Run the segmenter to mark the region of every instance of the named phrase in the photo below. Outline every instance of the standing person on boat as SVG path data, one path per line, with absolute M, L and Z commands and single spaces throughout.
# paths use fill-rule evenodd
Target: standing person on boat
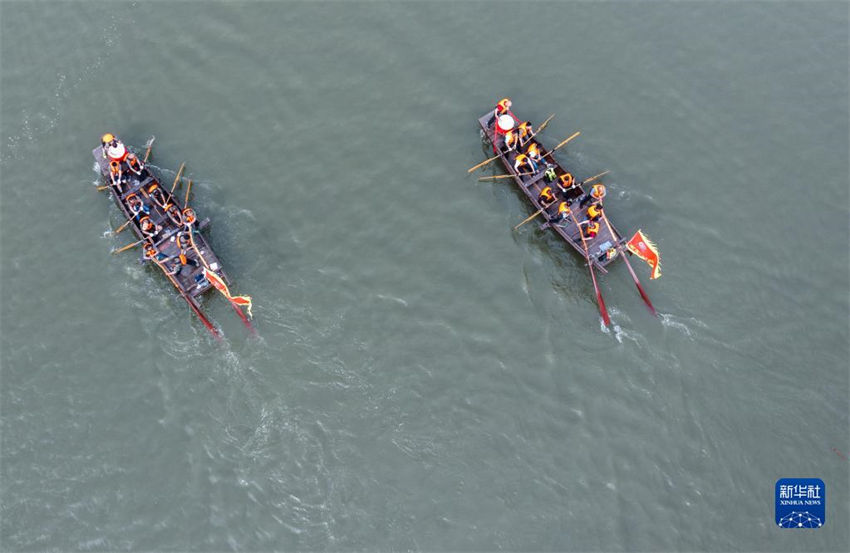
M 512 104 L 511 100 L 506 97 L 499 101 L 496 105 L 493 114 L 488 122 L 488 127 L 492 125 L 500 116 L 505 115 L 509 115 Z
M 580 201 L 579 206 L 581 209 L 588 203 L 592 201 L 595 203 L 602 201 L 606 194 L 606 190 L 604 184 L 595 184 L 591 189 L 591 191 L 584 195 Z

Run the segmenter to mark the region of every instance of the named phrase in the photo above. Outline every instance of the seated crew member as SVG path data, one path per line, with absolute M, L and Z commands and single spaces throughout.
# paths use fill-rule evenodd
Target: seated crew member
M 553 216 L 549 221 L 550 223 L 563 222 L 567 220 L 570 216 L 571 212 L 569 205 L 566 201 L 562 201 L 558 206 L 557 215 Z
M 541 151 L 538 143 L 533 143 L 527 148 L 526 153 L 529 157 L 532 160 L 536 163 L 541 163 L 542 161 Z
M 597 257 L 599 262 L 604 262 L 614 258 L 617 254 L 617 248 L 611 247 Z
M 585 238 L 592 239 L 596 237 L 599 231 L 600 227 L 599 223 L 594 221 L 587 220 L 583 222 L 582 221 L 581 225 L 586 225 L 583 231 Z
M 587 215 L 590 221 L 597 221 L 601 217 L 602 213 L 602 208 L 600 203 L 594 203 L 589 207 L 587 211 Z
M 544 174 L 544 178 L 546 182 L 551 183 L 555 181 L 557 177 L 557 173 L 553 164 L 546 162 L 546 170 Z
M 144 259 L 152 261 L 156 263 L 162 267 L 168 275 L 176 275 L 182 267 L 179 261 L 174 262 L 171 269 L 167 268 L 167 263 L 171 258 L 161 252 L 152 244 L 145 244 Z
M 147 191 L 152 200 L 165 210 L 167 202 L 165 193 L 161 187 L 160 187 L 158 182 L 154 182 L 153 184 L 149 186 Z
M 193 209 L 187 206 L 182 212 L 184 224 L 185 226 L 190 227 L 197 221 L 196 215 Z
M 502 151 L 506 152 L 515 151 L 519 143 L 519 137 L 518 133 L 514 130 L 509 130 L 505 135 L 505 149 Z
M 150 211 L 150 207 L 146 204 L 134 193 L 126 198 L 127 204 L 130 210 L 134 217 L 138 217 L 142 214 L 149 215 Z
M 177 235 L 176 243 L 179 249 L 179 259 L 182 266 L 189 265 L 196 268 L 199 264 L 198 260 L 188 256 L 189 250 L 192 246 L 188 232 L 182 231 Z
M 173 204 L 169 204 L 165 207 L 166 213 L 169 218 L 174 224 L 179 226 L 183 226 L 183 218 L 181 213 L 179 209 Z
M 565 194 L 572 188 L 574 187 L 575 183 L 572 173 L 566 172 L 558 177 L 558 186 L 561 192 Z
M 143 234 L 148 238 L 152 238 L 158 234 L 163 228 L 159 225 L 155 225 L 151 220 L 149 216 L 143 216 L 140 221 L 140 228 Z
M 135 154 L 129 153 L 127 156 L 126 161 L 129 168 L 132 171 L 137 175 L 141 175 L 142 171 L 144 167 L 143 163 L 139 160 Z
M 538 202 L 542 204 L 549 204 L 556 200 L 551 187 L 547 186 L 548 187 L 543 188 L 538 196 Z
M 584 207 L 585 204 L 592 201 L 596 202 L 600 202 L 604 198 L 606 194 L 605 186 L 601 184 L 595 184 L 591 189 L 591 191 L 583 196 L 579 204 L 580 207 Z
M 525 121 L 517 127 L 517 131 L 519 132 L 520 146 L 524 147 L 526 143 L 530 140 L 533 134 L 533 129 L 531 124 L 529 121 Z
M 526 173 L 525 169 L 530 169 L 532 173 L 537 172 L 538 167 L 536 163 L 529 156 L 525 154 L 521 154 L 516 157 L 514 165 L 514 170 L 519 174 Z
M 117 189 L 119 193 L 123 193 L 122 189 L 121 184 L 123 174 L 120 167 L 120 163 L 116 161 L 111 161 L 109 165 L 109 173 L 111 184 Z

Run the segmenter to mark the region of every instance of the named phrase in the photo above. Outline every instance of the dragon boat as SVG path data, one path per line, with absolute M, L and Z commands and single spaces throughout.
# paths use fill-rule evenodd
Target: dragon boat
M 191 187 L 190 179 L 183 202 L 174 194 L 185 165 L 181 165 L 169 190 L 147 163 L 153 139 L 149 142 L 142 160 L 116 137 L 108 133 L 102 137 L 101 144 L 92 151 L 97 167 L 105 182 L 99 189 L 108 190 L 126 222 L 114 232 L 119 233 L 129 226 L 138 240 L 112 253 L 116 253 L 142 245 L 140 262 L 155 266 L 162 272 L 208 330 L 218 338 L 219 332 L 203 313 L 198 299 L 213 287 L 219 290 L 228 300 L 247 327 L 251 328 L 249 319 L 242 310 L 243 306 L 251 314 L 251 298 L 247 296 L 232 296 L 229 291 L 230 279 L 202 231 L 209 227 L 209 219 L 199 220 L 195 210 L 187 204 Z
M 543 213 L 548 219 L 538 226 L 542 230 L 552 230 L 585 258 L 591 274 L 602 320 L 607 327 L 610 321 L 596 278 L 594 269 L 607 274 L 607 266 L 619 259 L 623 259 L 644 302 L 653 314 L 657 314 L 628 260 L 626 253 L 638 255 L 653 267 L 652 279 L 660 276 L 658 251 L 639 229 L 631 239 L 624 238 L 601 209 L 601 199 L 590 198 L 586 187 L 597 178 L 607 173 L 607 171 L 583 181 L 573 180 L 572 174 L 553 156 L 554 152 L 580 134 L 576 133 L 547 152 L 537 136 L 551 118 L 530 134 L 520 147 L 509 148 L 505 140 L 509 132 L 515 132 L 521 121 L 510 110 L 510 100 L 504 99 L 503 109 L 490 110 L 478 118 L 481 138 L 486 147 L 492 147 L 493 157 L 472 168 L 470 172 L 492 161 L 499 160 L 507 174 L 488 178 L 506 178 L 512 181 L 536 210 L 524 223 Z M 530 171 L 515 168 L 516 158 L 533 145 L 542 153 L 536 170 Z M 600 210 L 601 218 L 597 213 L 598 230 L 594 235 L 588 236 L 581 227 L 591 221 L 588 211 L 595 203 Z M 563 218 L 559 217 L 558 208 L 563 203 L 569 208 Z M 548 200 L 540 195 L 547 187 L 551 196 Z M 573 184 L 563 187 L 562 175 Z

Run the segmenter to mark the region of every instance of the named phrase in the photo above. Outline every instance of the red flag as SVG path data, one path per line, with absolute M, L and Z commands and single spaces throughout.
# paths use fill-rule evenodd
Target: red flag
M 211 284 L 217 289 L 230 301 L 234 304 L 247 307 L 249 317 L 252 317 L 252 300 L 250 296 L 233 296 L 231 295 L 227 286 L 221 277 L 212 271 L 204 268 L 204 275 Z
M 648 263 L 652 269 L 652 273 L 649 279 L 655 279 L 661 276 L 660 265 L 660 255 L 655 245 L 643 234 L 639 229 L 627 243 L 628 249 L 634 254 Z

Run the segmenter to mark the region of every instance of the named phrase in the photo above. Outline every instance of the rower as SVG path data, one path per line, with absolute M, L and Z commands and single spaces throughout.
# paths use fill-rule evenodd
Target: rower
M 139 217 L 143 213 L 148 216 L 150 212 L 150 207 L 146 204 L 134 193 L 129 195 L 126 199 L 126 201 L 130 211 L 134 217 Z
M 558 181 L 558 186 L 561 192 L 565 194 L 574 187 L 575 183 L 574 178 L 572 174 L 567 172 L 559 176 Z
M 600 227 L 599 222 L 587 220 L 581 223 L 582 225 L 586 225 L 584 229 L 584 234 L 585 238 L 592 239 L 596 237 L 599 231 Z
M 183 218 L 179 208 L 173 204 L 168 204 L 164 208 L 168 217 L 175 225 L 179 226 L 183 226 Z
M 182 212 L 184 224 L 185 226 L 190 227 L 197 221 L 196 215 L 193 209 L 187 206 Z
M 541 163 L 542 159 L 540 147 L 538 143 L 534 142 L 527 148 L 526 153 L 529 157 L 531 159 L 536 163 Z
M 122 176 L 123 176 L 119 161 L 110 161 L 109 168 L 110 180 L 112 185 L 117 189 L 119 193 L 123 193 L 121 186 Z
M 158 234 L 162 229 L 161 225 L 157 225 L 152 222 L 149 216 L 146 215 L 141 218 L 140 223 L 140 228 L 143 234 L 148 238 L 152 238 Z
M 183 267 L 179 262 L 175 262 L 171 270 L 167 269 L 165 262 L 172 258 L 159 251 L 153 244 L 146 244 L 144 251 L 144 260 L 148 260 L 153 261 L 162 267 L 168 275 L 175 275 Z
M 181 231 L 177 236 L 176 241 L 179 251 L 179 258 L 181 265 L 190 265 L 196 268 L 199 264 L 196 259 L 187 256 L 188 249 L 192 247 L 189 233 L 185 231 Z
M 562 201 L 558 207 L 557 215 L 553 216 L 549 221 L 551 223 L 562 222 L 568 219 L 571 213 L 568 202 Z
M 519 134 L 514 130 L 509 130 L 505 135 L 505 153 L 516 150 L 519 143 Z
M 538 167 L 536 163 L 529 156 L 525 154 L 521 154 L 516 157 L 514 165 L 514 170 L 519 174 L 525 171 L 520 171 L 520 168 L 524 168 L 526 167 L 530 168 L 532 172 L 537 172 Z
M 166 199 L 165 194 L 159 186 L 158 182 L 154 181 L 152 185 L 147 188 L 147 193 L 158 205 L 164 209 L 166 208 Z
M 126 159 L 128 167 L 132 171 L 137 175 L 141 175 L 142 171 L 144 167 L 143 163 L 139 160 L 135 154 L 129 153 Z
M 119 139 L 110 133 L 107 133 L 102 136 L 102 149 L 104 157 L 119 162 L 124 161 L 128 153 L 125 146 L 123 144 Z
M 602 207 L 600 203 L 594 203 L 589 207 L 587 211 L 587 215 L 590 221 L 597 221 L 601 217 L 602 213 Z
M 590 192 L 584 195 L 581 200 L 579 206 L 583 208 L 586 203 L 593 201 L 594 203 L 599 202 L 604 198 L 606 194 L 606 190 L 604 185 L 600 184 L 595 184 L 592 188 Z
M 519 133 L 520 142 L 520 146 L 525 146 L 526 142 L 531 139 L 533 133 L 533 129 L 531 124 L 529 121 L 525 121 L 518 126 L 517 129 Z
M 538 197 L 538 203 L 543 204 L 549 204 L 555 201 L 555 197 L 553 193 L 552 188 L 547 186 L 542 189 Z

